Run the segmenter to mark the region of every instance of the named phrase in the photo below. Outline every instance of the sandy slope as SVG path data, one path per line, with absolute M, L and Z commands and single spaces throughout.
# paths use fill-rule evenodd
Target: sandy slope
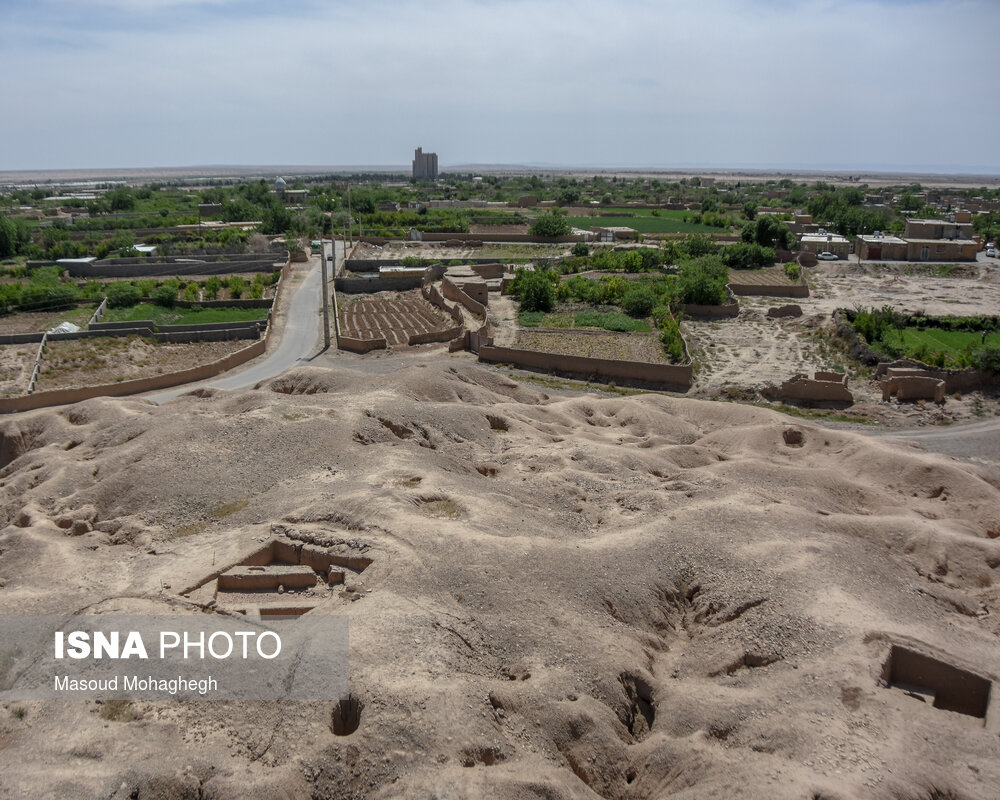
M 661 798 L 995 798 L 1000 779 L 996 707 L 989 721 L 936 709 L 879 683 L 889 645 L 903 642 L 998 680 L 1000 483 L 993 474 L 900 444 L 802 424 L 802 446 L 785 443 L 788 418 L 762 409 L 657 396 L 549 398 L 483 369 L 431 363 L 371 378 L 306 367 L 252 391 L 187 394 L 160 407 L 141 400 L 94 399 L 73 407 L 22 415 L 4 422 L 0 447 L 0 608 L 4 613 L 163 608 L 176 592 L 268 535 L 272 522 L 348 541 L 375 561 L 363 574 L 361 600 L 341 605 L 351 622 L 352 687 L 365 703 L 359 731 L 340 738 L 329 731 L 331 705 L 142 704 L 137 722 L 106 722 L 91 702 L 33 703 L 22 720 L 0 711 L 0 796 L 184 798 Z

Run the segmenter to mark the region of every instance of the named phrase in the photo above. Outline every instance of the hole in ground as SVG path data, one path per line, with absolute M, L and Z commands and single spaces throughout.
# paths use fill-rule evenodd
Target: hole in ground
M 363 708 L 363 703 L 361 699 L 349 693 L 341 698 L 334 707 L 331 716 L 331 731 L 338 736 L 347 736 L 353 733 L 358 729 Z
M 628 702 L 625 719 L 622 720 L 634 738 L 639 741 L 646 737 L 651 730 L 655 717 L 652 688 L 641 676 L 629 673 L 624 673 L 618 678 L 624 689 Z
M 958 667 L 898 645 L 893 645 L 883 668 L 883 680 L 890 687 L 902 690 L 910 696 L 932 705 L 936 708 L 964 714 L 981 719 L 985 719 L 990 700 L 991 684 L 988 680 Z

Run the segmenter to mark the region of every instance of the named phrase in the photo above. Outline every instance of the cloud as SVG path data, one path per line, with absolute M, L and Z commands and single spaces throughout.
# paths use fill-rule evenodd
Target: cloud
M 415 145 L 438 150 L 443 164 L 478 162 L 541 162 L 571 164 L 886 164 L 987 164 L 1000 162 L 985 131 L 1000 121 L 990 98 L 992 36 L 1000 11 L 992 2 L 920 0 L 720 0 L 710 3 L 628 0 L 611 5 L 593 0 L 474 0 L 262 3 L 255 0 L 101 0 L 85 4 L 43 0 L 15 5 L 0 41 L 0 70 L 19 79 L 6 89 L 16 111 L 6 133 L 5 168 L 223 163 L 406 163 Z

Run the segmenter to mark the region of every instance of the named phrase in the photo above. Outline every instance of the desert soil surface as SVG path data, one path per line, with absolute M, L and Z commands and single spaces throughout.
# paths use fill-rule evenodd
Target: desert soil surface
M 996 680 L 1000 679 L 1000 475 L 907 444 L 798 422 L 766 409 L 649 394 L 627 397 L 547 395 L 472 364 L 467 354 L 328 358 L 332 368 L 301 367 L 246 391 L 197 390 L 158 406 L 146 400 L 96 398 L 73 406 L 32 412 L 3 420 L 0 444 L 0 610 L 20 614 L 192 608 L 178 592 L 275 537 L 304 535 L 341 554 L 362 553 L 372 561 L 338 611 L 350 620 L 351 690 L 363 705 L 357 731 L 336 736 L 331 725 L 334 703 L 137 702 L 108 712 L 92 701 L 32 702 L 0 708 L 0 797 L 101 798 L 567 798 L 825 798 L 995 800 L 1000 774 Z M 995 682 L 987 718 L 945 710 L 887 683 L 892 648 L 906 647 Z

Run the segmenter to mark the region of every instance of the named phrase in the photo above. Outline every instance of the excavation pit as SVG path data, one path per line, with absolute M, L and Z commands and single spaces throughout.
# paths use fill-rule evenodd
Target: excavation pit
M 971 672 L 896 644 L 891 650 L 883 668 L 883 679 L 887 686 L 903 691 L 909 696 L 927 703 L 938 709 L 956 712 L 981 719 L 986 719 L 991 693 L 991 682 Z
M 342 586 L 348 578 L 357 578 L 372 563 L 371 559 L 356 555 L 330 553 L 318 546 L 276 538 L 239 561 L 210 575 L 182 594 L 205 603 L 212 601 L 230 611 L 269 622 L 294 619 L 312 610 L 316 605 L 338 595 L 329 593 L 327 587 Z

